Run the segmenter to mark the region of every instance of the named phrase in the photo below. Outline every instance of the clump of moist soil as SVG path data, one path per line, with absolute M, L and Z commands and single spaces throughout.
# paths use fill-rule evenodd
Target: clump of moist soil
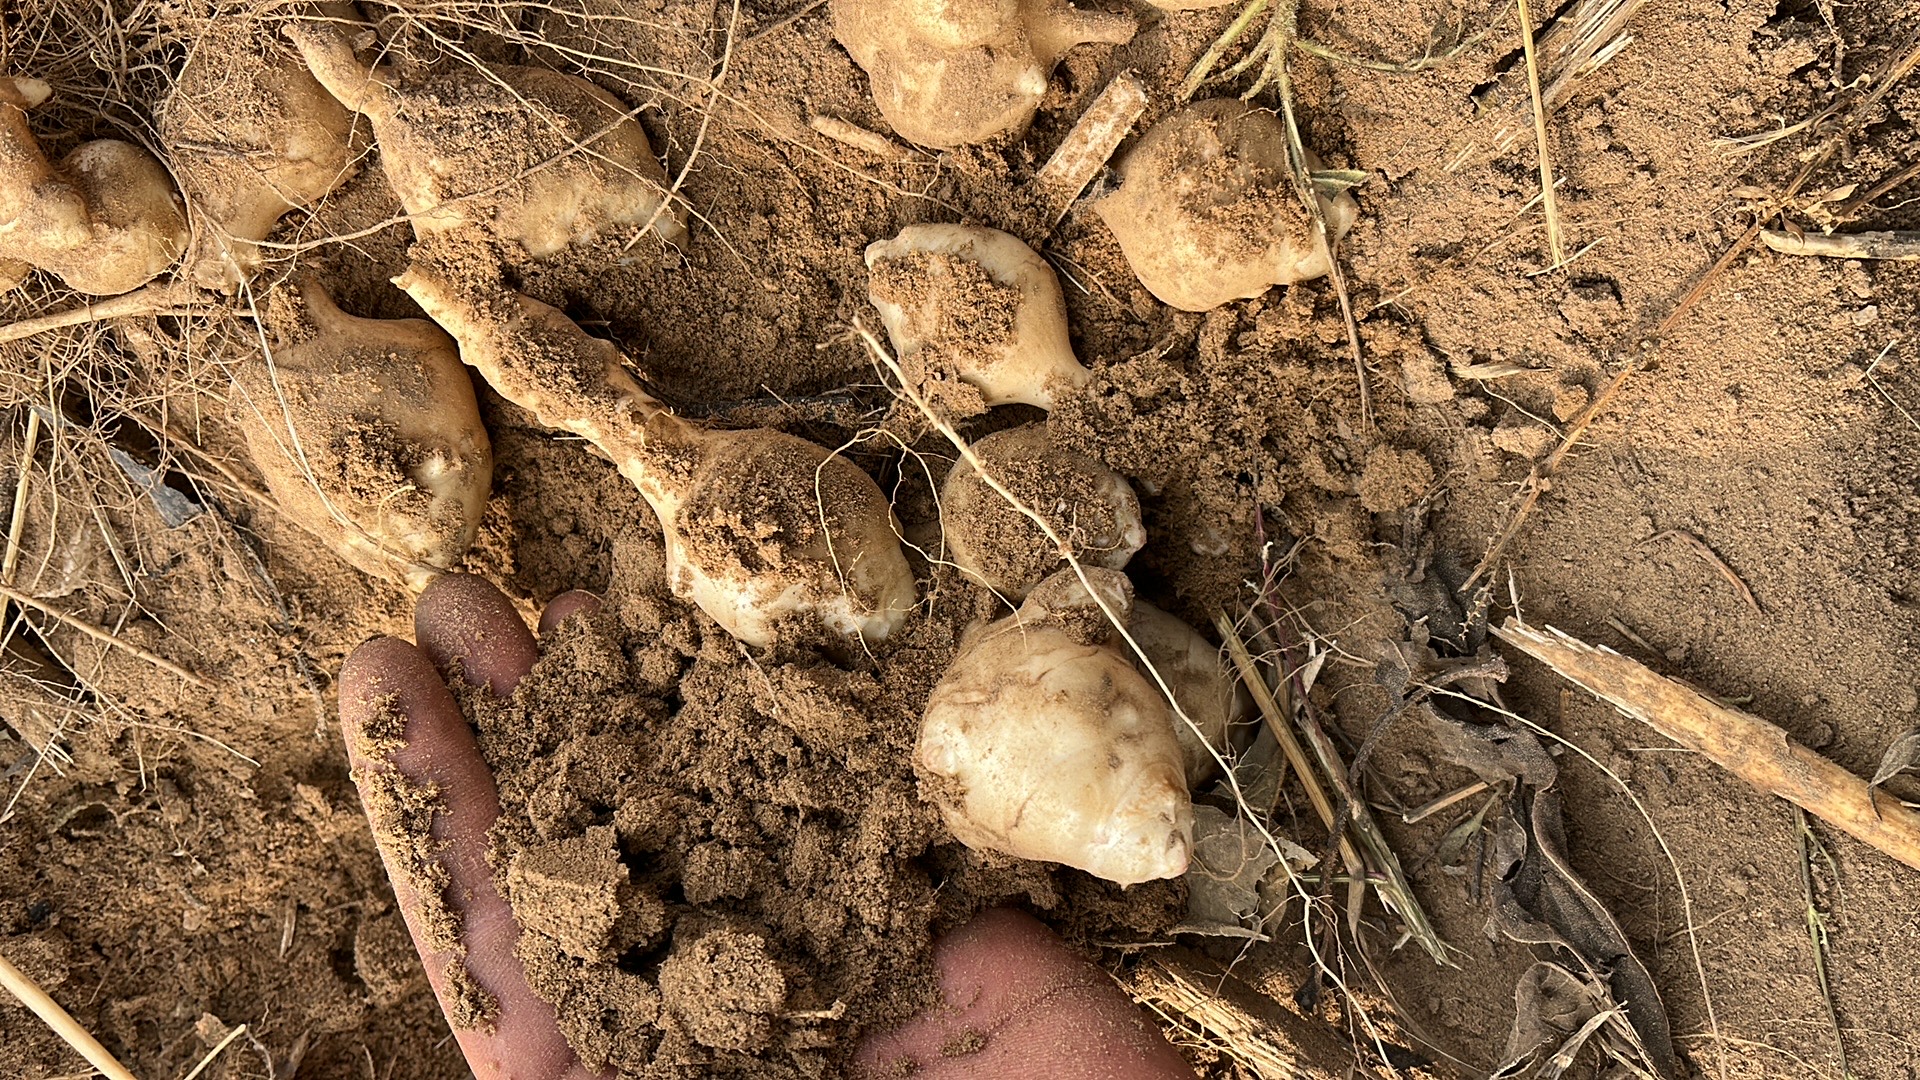
M 603 612 L 572 619 L 549 637 L 541 660 L 508 700 L 470 689 L 462 697 L 500 787 L 503 814 L 493 833 L 492 861 L 523 932 L 519 949 L 535 991 L 554 1004 L 569 1041 L 590 1068 L 750 1077 L 831 1075 L 860 1031 L 900 1019 L 937 999 L 928 956 L 933 937 L 998 899 L 1060 909 L 1068 892 L 1107 900 L 1071 908 L 1072 932 L 1127 941 L 1164 932 L 1176 920 L 1183 888 L 1170 882 L 1126 894 L 1080 874 L 974 855 L 954 845 L 918 792 L 909 763 L 921 706 L 953 650 L 956 619 L 922 620 L 877 661 L 851 669 L 796 650 L 751 659 L 717 626 L 666 595 L 658 537 L 633 531 L 616 545 L 613 596 Z

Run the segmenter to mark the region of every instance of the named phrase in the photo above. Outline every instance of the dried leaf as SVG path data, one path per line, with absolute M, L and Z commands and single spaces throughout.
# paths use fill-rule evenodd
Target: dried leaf
M 1226 813 L 1214 807 L 1202 804 L 1194 806 L 1194 843 L 1187 878 L 1189 885 L 1187 924 L 1239 926 L 1243 920 L 1258 914 L 1260 905 L 1258 884 L 1281 860 L 1257 830 L 1244 818 Z M 1295 845 L 1287 844 L 1311 863 L 1312 857 Z M 1295 858 L 1295 851 L 1287 851 L 1289 859 Z
M 1915 728 L 1896 738 L 1889 747 L 1869 783 L 1869 788 L 1877 787 L 1907 769 L 1920 765 L 1920 728 Z

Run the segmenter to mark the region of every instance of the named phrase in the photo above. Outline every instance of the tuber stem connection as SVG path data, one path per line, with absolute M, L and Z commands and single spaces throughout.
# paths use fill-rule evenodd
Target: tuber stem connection
M 438 269 L 418 262 L 395 282 L 459 342 L 461 357 L 503 396 L 530 411 L 542 424 L 579 435 L 603 451 L 652 506 L 664 533 L 669 582 L 675 595 L 691 600 L 736 638 L 755 647 L 773 643 L 783 626 L 848 642 L 883 640 L 901 624 L 917 603 L 915 582 L 900 545 L 892 510 L 875 482 L 851 462 L 801 438 L 773 430 L 709 431 L 672 415 L 637 385 L 615 345 L 587 334 L 562 313 L 497 285 L 460 287 Z
M 421 238 L 472 224 L 540 259 L 619 226 L 648 226 L 666 243 L 683 243 L 687 236 L 683 211 L 666 209 L 668 180 L 641 127 L 622 103 L 583 78 L 542 68 L 500 64 L 448 72 L 419 89 L 403 88 L 395 74 L 357 59 L 343 26 L 297 22 L 287 30 L 316 79 L 344 106 L 368 118 L 380 149 L 382 169 Z M 460 136 L 473 130 L 478 117 L 488 125 L 489 137 L 478 143 Z

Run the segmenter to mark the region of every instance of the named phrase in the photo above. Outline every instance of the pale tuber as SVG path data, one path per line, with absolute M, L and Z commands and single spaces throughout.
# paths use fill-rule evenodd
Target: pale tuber
M 1069 339 L 1065 303 L 1054 271 L 1039 255 L 1013 235 L 991 228 L 953 224 L 925 224 L 906 227 L 894 238 L 869 244 L 865 255 L 870 271 L 869 295 L 909 376 L 926 385 L 950 378 L 977 389 L 985 406 L 1022 402 L 1050 410 L 1059 396 L 1090 381 L 1091 375 L 1076 359 Z
M 1115 645 L 1109 619 L 1073 571 L 1062 571 L 1036 588 L 1017 613 L 972 633 L 928 700 L 914 758 L 916 769 L 954 836 L 971 848 L 1073 866 L 1124 886 L 1185 873 L 1192 845 L 1192 814 L 1184 764 L 1165 697 Z M 1123 574 L 1095 568 L 1084 571 L 1110 610 L 1125 618 L 1132 590 Z
M 1186 622 L 1145 602 L 1135 601 L 1128 623 L 1128 631 L 1173 695 L 1173 699 L 1193 726 L 1174 716 L 1173 729 L 1186 763 L 1186 776 L 1190 787 L 1196 787 L 1218 770 L 1220 758 L 1242 743 L 1242 726 L 1251 706 L 1245 691 L 1224 666 L 1218 648 Z
M 1189 105 L 1155 124 L 1119 162 L 1120 189 L 1094 204 L 1142 284 L 1163 302 L 1185 311 L 1205 311 L 1234 300 L 1258 296 L 1275 284 L 1288 284 L 1324 275 L 1330 267 L 1327 248 L 1316 240 L 1312 220 L 1295 188 L 1283 122 L 1272 113 L 1233 99 L 1216 99 Z M 1333 197 L 1315 194 L 1333 240 L 1344 234 L 1358 212 L 1352 198 L 1343 192 Z
M 1136 25 L 1130 16 L 1077 10 L 1062 0 L 831 0 L 836 37 L 869 78 L 877 108 L 897 133 L 911 142 L 940 149 L 983 142 L 1003 133 L 1024 131 L 1037 110 L 1056 62 L 1071 48 L 1086 43 L 1123 44 L 1131 39 Z
M 257 273 L 261 265 L 259 246 L 286 212 L 317 202 L 353 176 L 366 143 L 364 126 L 314 79 L 300 55 L 286 44 L 263 36 L 249 21 L 215 22 L 197 42 L 160 112 L 159 125 L 187 202 L 195 233 L 187 271 L 202 286 L 228 290 Z
M 606 453 L 652 506 L 663 530 L 670 586 L 676 595 L 691 600 L 736 638 L 751 645 L 769 645 L 784 624 L 810 635 L 824 628 L 833 639 L 877 641 L 890 634 L 916 605 L 915 580 L 903 554 L 890 506 L 873 480 L 851 462 L 804 439 L 769 429 L 709 431 L 673 416 L 637 385 L 616 346 L 586 334 L 561 312 L 491 282 L 464 285 L 441 268 L 418 262 L 396 282 L 460 342 L 461 355 L 503 396 L 528 410 L 543 424 L 582 436 Z
M 401 88 L 396 74 L 358 60 L 342 26 L 300 22 L 287 29 L 315 77 L 342 105 L 365 116 L 372 126 L 387 178 L 421 238 L 472 224 L 540 259 L 619 226 L 650 225 L 663 242 L 680 243 L 687 237 L 683 212 L 668 205 L 667 178 L 641 127 L 618 100 L 583 78 L 543 68 L 498 64 L 450 70 L 419 87 Z
M 459 561 L 474 540 L 490 489 L 493 461 L 471 382 L 452 339 L 425 319 L 371 320 L 344 314 L 318 284 L 306 280 L 299 287 L 298 306 L 281 291 L 270 298 L 268 318 L 280 338 L 266 360 L 247 364 L 236 375 L 235 407 L 251 456 L 283 511 L 329 543 L 348 563 L 373 576 L 401 580 L 417 590 Z
M 78 292 L 110 296 L 139 287 L 165 271 L 179 256 L 187 240 L 186 223 L 169 177 L 158 161 L 139 146 L 107 138 L 83 143 L 55 165 L 47 160 L 28 123 L 27 112 L 49 98 L 52 89 L 41 80 L 0 76 L 0 286 L 17 284 L 30 266 L 53 273 Z
M 1095 459 L 1052 443 L 1045 423 L 998 432 L 978 440 L 971 448 L 986 473 L 1022 504 L 1040 514 L 1084 563 L 1119 571 L 1146 541 L 1139 502 L 1127 480 Z M 1021 599 L 1062 564 L 1062 555 L 1035 522 L 985 482 L 980 472 L 963 459 L 955 464 L 941 487 L 940 510 L 948 556 L 967 576 L 1012 599 Z

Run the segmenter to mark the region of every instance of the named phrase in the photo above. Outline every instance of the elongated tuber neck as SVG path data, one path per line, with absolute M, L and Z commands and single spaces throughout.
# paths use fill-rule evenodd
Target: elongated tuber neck
M 355 55 L 345 29 L 338 25 L 309 22 L 289 24 L 285 32 L 299 51 L 316 80 L 346 108 L 376 119 L 393 115 L 397 93 L 390 79 L 379 66 L 366 66 Z
M 1043 71 L 1050 71 L 1061 56 L 1077 45 L 1090 43 L 1125 44 L 1131 40 L 1138 26 L 1131 16 L 1078 9 L 1061 0 L 1023 0 L 1022 6 L 1027 20 L 1030 45 Z
M 679 423 L 625 371 L 623 356 L 613 344 L 587 334 L 557 309 L 503 288 L 482 296 L 461 295 L 434 270 L 415 264 L 394 282 L 459 343 L 462 359 L 502 395 L 532 412 L 543 425 L 571 432 L 589 440 L 619 462 L 645 456 L 652 428 Z

